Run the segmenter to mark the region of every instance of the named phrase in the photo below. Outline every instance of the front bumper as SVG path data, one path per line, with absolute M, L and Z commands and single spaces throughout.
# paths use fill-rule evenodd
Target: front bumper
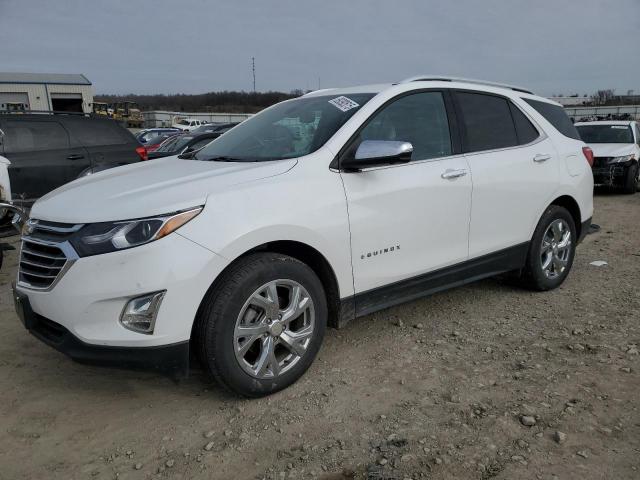
M 15 290 L 15 298 L 29 307 L 24 316 L 27 328 L 39 339 L 78 360 L 98 362 L 103 358 L 107 363 L 142 364 L 149 359 L 151 365 L 162 364 L 175 365 L 174 357 L 186 358 L 193 322 L 200 304 L 209 287 L 226 265 L 224 258 L 175 233 L 155 242 L 127 250 L 77 259 L 49 292 L 34 290 L 18 285 Z M 143 334 L 126 329 L 119 320 L 125 304 L 132 298 L 159 290 L 167 291 L 157 315 L 153 334 Z
M 628 168 L 630 168 L 632 161 L 617 163 L 609 165 L 599 166 L 593 167 L 592 170 L 595 185 L 604 185 L 609 186 L 620 185 L 624 182 Z
M 44 317 L 34 312 L 30 304 L 28 296 L 14 289 L 14 302 L 18 315 L 29 332 L 46 344 L 79 362 L 95 365 L 148 370 L 155 370 L 178 376 L 184 376 L 188 373 L 189 361 L 189 342 L 185 341 L 169 345 L 150 347 L 126 347 L 94 345 L 86 343 L 79 339 L 63 326 Z

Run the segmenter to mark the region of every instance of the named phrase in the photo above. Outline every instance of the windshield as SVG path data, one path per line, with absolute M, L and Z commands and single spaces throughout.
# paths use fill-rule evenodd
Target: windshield
M 177 151 L 183 148 L 188 142 L 195 137 L 188 135 L 176 135 L 178 136 L 171 137 L 164 141 L 156 151 L 161 152 L 168 152 Z
M 189 126 L 190 124 L 190 122 L 186 120 L 183 119 L 178 121 L 177 120 L 176 124 L 181 125 Z
M 576 127 L 579 132 L 582 139 L 585 143 L 616 143 L 629 144 L 634 143 L 631 127 L 626 125 L 593 125 L 579 125 Z
M 262 161 L 300 157 L 316 151 L 363 105 L 375 94 L 351 94 L 347 96 L 336 96 L 303 97 L 283 102 L 259 113 L 236 126 L 198 152 L 193 158 L 199 160 L 246 161 Z

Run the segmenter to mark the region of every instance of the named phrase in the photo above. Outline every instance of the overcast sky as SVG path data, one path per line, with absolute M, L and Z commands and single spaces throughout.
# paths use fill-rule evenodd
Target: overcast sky
M 633 89 L 640 94 L 640 0 L 372 0 L 228 0 L 0 0 L 0 70 L 18 72 L 83 73 L 93 82 L 96 93 L 197 93 L 227 89 L 252 90 L 251 57 L 256 58 L 256 86 L 258 91 L 303 89 L 396 81 L 415 74 L 436 73 L 520 84 L 546 96 L 555 93 L 590 93 L 601 88 L 615 88 L 618 94 Z

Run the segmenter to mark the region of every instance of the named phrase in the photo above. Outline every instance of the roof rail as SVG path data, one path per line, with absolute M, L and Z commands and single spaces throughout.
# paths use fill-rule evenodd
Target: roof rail
M 426 75 L 418 75 L 403 80 L 399 83 L 409 83 L 419 81 L 432 81 L 459 82 L 470 83 L 489 86 L 504 88 L 533 95 L 533 92 L 524 88 L 516 86 L 481 80 L 472 79 L 457 77 Z
M 43 110 L 0 110 L 0 114 L 37 114 L 60 115 L 69 115 L 86 116 L 90 116 L 94 114 L 92 112 L 86 113 L 88 112 L 75 112 L 65 111 Z

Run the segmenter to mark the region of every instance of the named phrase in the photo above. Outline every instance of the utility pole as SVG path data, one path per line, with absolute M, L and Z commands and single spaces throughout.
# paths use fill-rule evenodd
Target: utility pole
M 255 71 L 255 57 L 252 57 L 252 65 L 253 83 L 253 91 L 255 94 L 256 90 L 256 86 Z

